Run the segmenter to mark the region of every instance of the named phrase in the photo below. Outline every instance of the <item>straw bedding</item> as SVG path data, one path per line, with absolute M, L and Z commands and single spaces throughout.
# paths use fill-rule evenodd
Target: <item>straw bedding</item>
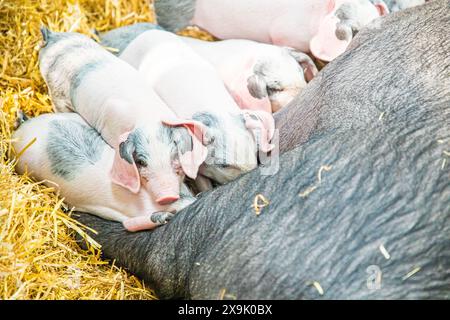
M 37 61 L 40 38 L 39 26 L 44 24 L 57 31 L 77 31 L 93 36 L 92 30 L 104 31 L 137 22 L 154 22 L 154 16 L 150 9 L 148 0 L 0 0 L 0 214 L 0 299 L 155 299 L 154 295 L 140 280 L 100 258 L 99 245 L 89 238 L 90 250 L 82 251 L 73 240 L 74 231 L 83 234 L 84 227 L 79 225 L 62 210 L 64 203 L 54 190 L 34 181 L 26 175 L 20 176 L 14 173 L 14 163 L 9 160 L 13 154 L 10 145 L 12 132 L 17 110 L 23 110 L 29 117 L 53 111 L 47 88 L 39 72 Z M 182 33 L 210 40 L 208 35 L 189 28 Z

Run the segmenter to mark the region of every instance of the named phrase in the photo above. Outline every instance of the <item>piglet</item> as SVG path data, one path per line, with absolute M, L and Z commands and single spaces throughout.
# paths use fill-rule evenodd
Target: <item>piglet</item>
M 151 229 L 168 221 L 174 213 L 191 204 L 195 199 L 183 184 L 180 199 L 168 205 L 160 205 L 144 190 L 133 193 L 115 184 L 111 178 L 109 170 L 115 160 L 115 152 L 102 138 L 94 128 L 90 127 L 77 113 L 58 113 L 42 115 L 24 122 L 13 135 L 13 146 L 17 154 L 23 152 L 18 159 L 16 169 L 19 174 L 27 172 L 37 180 L 43 180 L 46 185 L 56 188 L 67 203 L 76 210 L 92 213 L 107 219 L 122 222 L 127 230 L 132 231 Z M 25 147 L 36 138 L 28 148 Z M 181 127 L 177 130 L 186 130 Z
M 181 119 L 190 118 L 203 124 L 205 130 L 199 134 L 207 144 L 208 154 L 204 164 L 200 168 L 200 174 L 219 183 L 226 183 L 243 173 L 254 169 L 257 165 L 257 151 L 268 152 L 273 147 L 270 142 L 274 132 L 274 120 L 270 113 L 257 110 L 241 110 L 228 92 L 214 67 L 207 61 L 201 57 L 175 34 L 159 30 L 150 30 L 140 35 L 130 43 L 120 56 L 120 58 L 137 68 L 150 88 L 154 89 L 163 100 Z M 175 119 L 165 124 L 177 126 L 179 120 Z
M 291 47 L 303 52 L 310 52 L 319 59 L 326 61 L 330 61 L 345 51 L 354 34 L 361 28 L 379 16 L 387 14 L 388 10 L 385 4 L 381 2 L 373 4 L 368 0 L 252 0 L 245 1 L 238 0 L 154 0 L 154 7 L 159 24 L 167 30 L 175 31 L 191 24 L 197 25 L 221 39 L 247 39 L 272 44 Z M 340 23 L 341 31 L 337 31 Z
M 142 185 L 156 200 L 161 206 L 178 200 L 181 183 L 185 173 L 192 178 L 196 178 L 198 168 L 206 157 L 206 148 L 200 143 L 195 143 L 185 148 L 184 152 L 188 154 L 190 162 L 180 162 L 178 158 L 175 138 L 183 141 L 197 138 L 192 131 L 199 125 L 192 121 L 178 121 L 179 126 L 183 126 L 188 129 L 176 135 L 172 135 L 172 127 L 163 126 L 161 119 L 167 117 L 172 119 L 175 115 L 151 88 L 145 85 L 145 81 L 135 69 L 106 50 L 96 42 L 82 34 L 52 32 L 43 27 L 42 31 L 44 42 L 39 54 L 40 70 L 48 86 L 56 111 L 61 112 L 76 112 L 101 134 L 103 138 L 115 151 L 115 156 L 110 168 L 112 181 L 134 193 L 138 193 Z

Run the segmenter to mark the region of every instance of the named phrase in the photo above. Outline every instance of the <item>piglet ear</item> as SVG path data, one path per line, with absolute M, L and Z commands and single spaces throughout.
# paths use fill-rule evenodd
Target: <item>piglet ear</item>
M 182 168 L 185 174 L 192 179 L 196 179 L 200 165 L 206 160 L 207 155 L 208 151 L 205 145 L 209 143 L 207 140 L 207 128 L 200 122 L 194 120 L 172 119 L 167 119 L 162 121 L 165 125 L 174 127 L 181 126 L 185 127 L 191 137 L 192 145 L 192 150 L 182 152 L 182 148 L 178 148 L 179 159 Z
M 389 10 L 387 6 L 384 2 L 385 1 L 380 0 L 375 3 L 374 4 L 374 5 L 378 12 L 380 16 L 384 16 L 389 14 Z
M 181 166 L 183 170 L 187 176 L 193 179 L 197 179 L 198 170 L 202 163 L 206 160 L 207 154 L 207 149 L 192 133 L 192 151 L 188 151 L 182 154 L 179 150 L 179 158 Z
M 121 143 L 125 143 L 130 132 L 126 132 L 119 137 L 119 141 L 118 146 L 115 150 L 114 160 L 110 174 L 111 178 L 114 183 L 123 187 L 129 190 L 133 193 L 138 193 L 140 188 L 140 178 L 138 170 L 136 165 L 134 162 L 130 163 L 126 160 L 121 157 L 119 147 Z
M 244 118 L 247 129 L 251 131 L 255 140 L 258 144 L 260 150 L 264 152 L 268 152 L 273 149 L 274 145 L 270 144 L 270 141 L 273 137 L 275 129 L 275 124 L 273 116 L 269 113 L 262 111 L 244 111 Z
M 318 70 L 315 64 L 311 58 L 306 54 L 302 52 L 297 51 L 294 49 L 288 47 L 286 48 L 291 56 L 299 63 L 302 68 L 303 69 L 306 81 L 310 81 L 317 75 L 318 71 Z
M 340 20 L 333 14 L 329 14 L 323 19 L 321 23 L 317 34 L 311 39 L 310 44 L 310 49 L 312 54 L 317 58 L 323 61 L 327 62 L 331 61 L 344 52 L 352 39 L 351 37 L 345 40 L 339 40 L 336 35 L 336 31 L 337 25 Z

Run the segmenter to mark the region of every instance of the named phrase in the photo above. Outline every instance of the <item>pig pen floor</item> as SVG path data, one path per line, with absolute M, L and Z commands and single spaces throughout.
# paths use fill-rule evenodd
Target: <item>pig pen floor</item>
M 86 251 L 79 249 L 72 235 L 76 232 L 83 234 L 83 228 L 62 211 L 63 200 L 55 194 L 54 189 L 32 181 L 28 176 L 15 175 L 13 162 L 14 152 L 11 148 L 11 135 L 18 110 L 23 110 L 29 117 L 53 111 L 47 88 L 39 72 L 37 60 L 41 38 L 39 28 L 42 23 L 57 31 L 77 31 L 93 36 L 90 30 L 104 31 L 137 22 L 154 22 L 154 16 L 147 0 L 0 0 L 0 151 L 1 155 L 0 164 L 0 299 L 155 299 L 154 293 L 135 277 L 100 258 L 99 246 L 91 239 L 87 238 L 91 248 Z M 182 34 L 207 39 L 212 38 L 194 28 L 183 30 Z

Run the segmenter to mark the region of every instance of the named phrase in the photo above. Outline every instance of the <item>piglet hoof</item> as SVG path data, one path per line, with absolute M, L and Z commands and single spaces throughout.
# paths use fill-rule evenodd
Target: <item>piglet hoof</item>
M 167 223 L 173 218 L 174 214 L 169 212 L 155 212 L 151 215 L 150 219 L 153 223 L 162 225 Z

